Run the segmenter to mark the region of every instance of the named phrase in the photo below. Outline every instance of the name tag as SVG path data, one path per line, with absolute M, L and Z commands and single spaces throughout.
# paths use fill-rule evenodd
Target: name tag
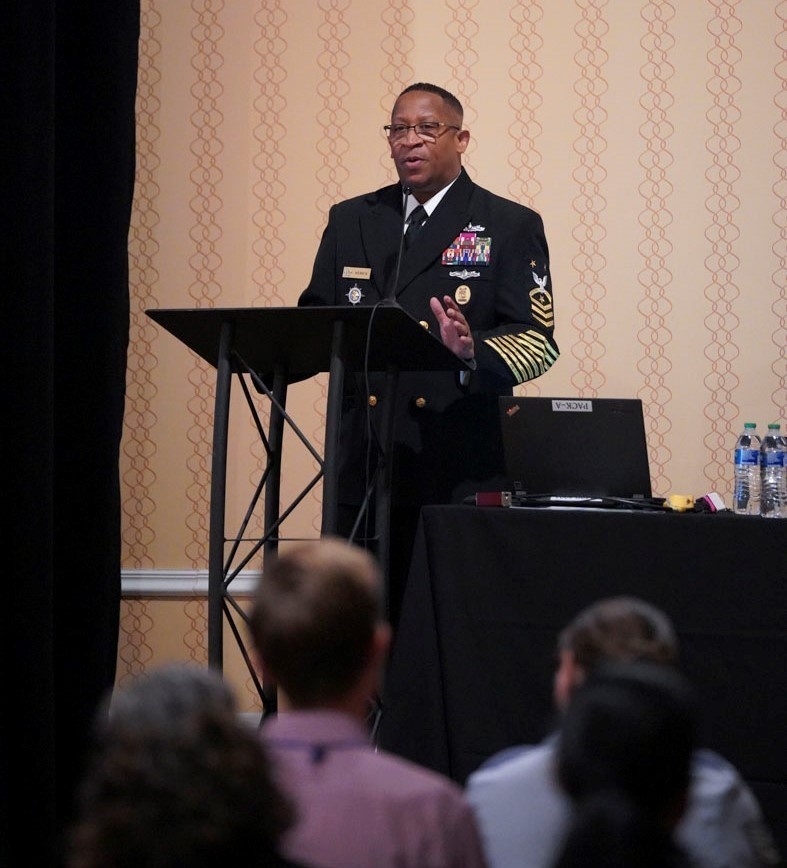
M 342 277 L 345 278 L 367 280 L 371 278 L 371 268 L 365 267 L 359 267 L 345 266 L 343 269 Z

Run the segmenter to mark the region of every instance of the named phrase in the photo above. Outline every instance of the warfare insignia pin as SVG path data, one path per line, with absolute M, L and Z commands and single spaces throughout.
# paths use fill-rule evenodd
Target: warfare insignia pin
M 349 290 L 346 294 L 349 302 L 353 305 L 359 304 L 364 297 L 364 294 L 356 282 Z

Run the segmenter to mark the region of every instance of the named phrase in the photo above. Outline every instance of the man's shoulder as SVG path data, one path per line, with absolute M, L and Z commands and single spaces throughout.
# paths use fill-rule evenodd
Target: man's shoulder
M 541 219 L 539 213 L 531 206 L 496 193 L 472 181 L 471 199 L 474 204 L 490 212 L 505 215 L 507 219 Z
M 694 815 L 704 818 L 706 824 L 716 823 L 729 828 L 752 828 L 766 825 L 762 809 L 754 793 L 735 766 L 723 757 L 709 750 L 703 749 L 695 752 L 692 759 L 688 812 L 689 819 Z
M 550 739 L 537 745 L 524 746 L 495 755 L 467 779 L 466 792 L 482 831 L 491 864 L 504 865 L 544 866 L 552 863 L 564 834 L 570 814 L 570 805 L 559 786 L 555 771 L 556 749 L 554 741 Z
M 302 768 L 302 758 L 322 748 L 321 754 L 336 757 L 338 774 L 351 783 L 356 793 L 367 793 L 375 799 L 382 798 L 391 803 L 404 800 L 442 795 L 445 800 L 464 801 L 463 789 L 458 783 L 444 775 L 386 751 L 376 750 L 367 741 L 355 721 L 345 715 L 321 712 L 296 712 L 270 719 L 261 729 L 261 736 L 266 746 L 279 761 L 289 762 L 288 758 L 295 757 L 297 766 Z
M 555 755 L 557 740 L 553 735 L 535 744 L 521 744 L 503 749 L 492 755 L 482 763 L 474 774 L 498 768 L 499 769 L 526 768 L 532 765 L 539 765 L 544 762 L 552 762 Z
M 338 216 L 342 216 L 364 211 L 383 205 L 393 207 L 400 207 L 402 198 L 401 188 L 399 184 L 390 184 L 377 189 L 346 198 L 334 204 L 331 208 L 331 212 Z
M 464 795 L 462 788 L 457 782 L 438 772 L 424 767 L 402 757 L 383 751 L 374 751 L 367 754 L 367 761 L 374 767 L 375 773 L 380 775 L 380 780 L 386 780 L 392 783 L 403 791 L 440 794 L 463 801 Z
M 522 745 L 506 749 L 494 754 L 468 777 L 466 788 L 470 791 L 487 786 L 507 782 L 511 784 L 525 784 L 537 780 L 541 781 L 552 776 L 555 758 L 555 742 L 550 739 L 535 745 Z
M 710 798 L 727 798 L 730 792 L 736 792 L 748 789 L 740 773 L 733 764 L 720 755 L 708 749 L 701 749 L 694 752 L 691 767 L 692 789 L 695 795 Z
M 734 765 L 721 756 L 709 750 L 703 749 L 695 752 L 692 759 L 691 780 L 687 810 L 677 829 L 678 838 L 696 858 L 699 865 L 708 866 L 733 864 L 741 866 L 782 865 L 780 855 L 771 831 L 768 827 L 757 799 Z

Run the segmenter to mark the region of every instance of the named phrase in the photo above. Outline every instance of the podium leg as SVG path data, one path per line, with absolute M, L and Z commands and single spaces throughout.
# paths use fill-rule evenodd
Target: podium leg
M 283 409 L 286 403 L 288 381 L 284 370 L 279 367 L 273 374 L 272 393 L 268 434 L 271 467 L 266 486 L 264 504 L 264 558 L 275 556 L 278 550 L 279 534 L 274 529 L 280 517 L 281 461 L 284 433 L 285 416 Z
M 232 371 L 231 356 L 234 329 L 232 322 L 224 321 L 221 327 L 218 357 L 214 419 L 209 537 L 208 592 L 208 665 L 221 670 L 223 666 L 223 609 L 224 547 L 229 411 Z
M 268 437 L 272 466 L 270 475 L 266 484 L 264 508 L 264 524 L 263 577 L 265 572 L 265 565 L 278 554 L 279 534 L 276 525 L 280 517 L 281 459 L 283 444 L 285 417 L 282 408 L 286 405 L 287 385 L 286 371 L 279 367 L 274 373 Z M 276 683 L 263 668 L 262 679 L 262 689 L 265 714 L 275 714 L 278 707 Z
M 342 397 L 345 371 L 344 352 L 344 321 L 337 319 L 333 327 L 332 343 L 326 412 L 321 536 L 336 534 L 339 525 L 338 508 L 338 458 Z

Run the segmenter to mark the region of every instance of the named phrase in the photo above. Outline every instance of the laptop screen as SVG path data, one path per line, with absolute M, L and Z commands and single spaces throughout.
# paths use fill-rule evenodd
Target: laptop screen
M 506 471 L 512 492 L 516 494 L 580 497 L 651 498 L 651 485 L 642 403 L 640 399 L 520 397 L 500 396 L 499 406 Z

